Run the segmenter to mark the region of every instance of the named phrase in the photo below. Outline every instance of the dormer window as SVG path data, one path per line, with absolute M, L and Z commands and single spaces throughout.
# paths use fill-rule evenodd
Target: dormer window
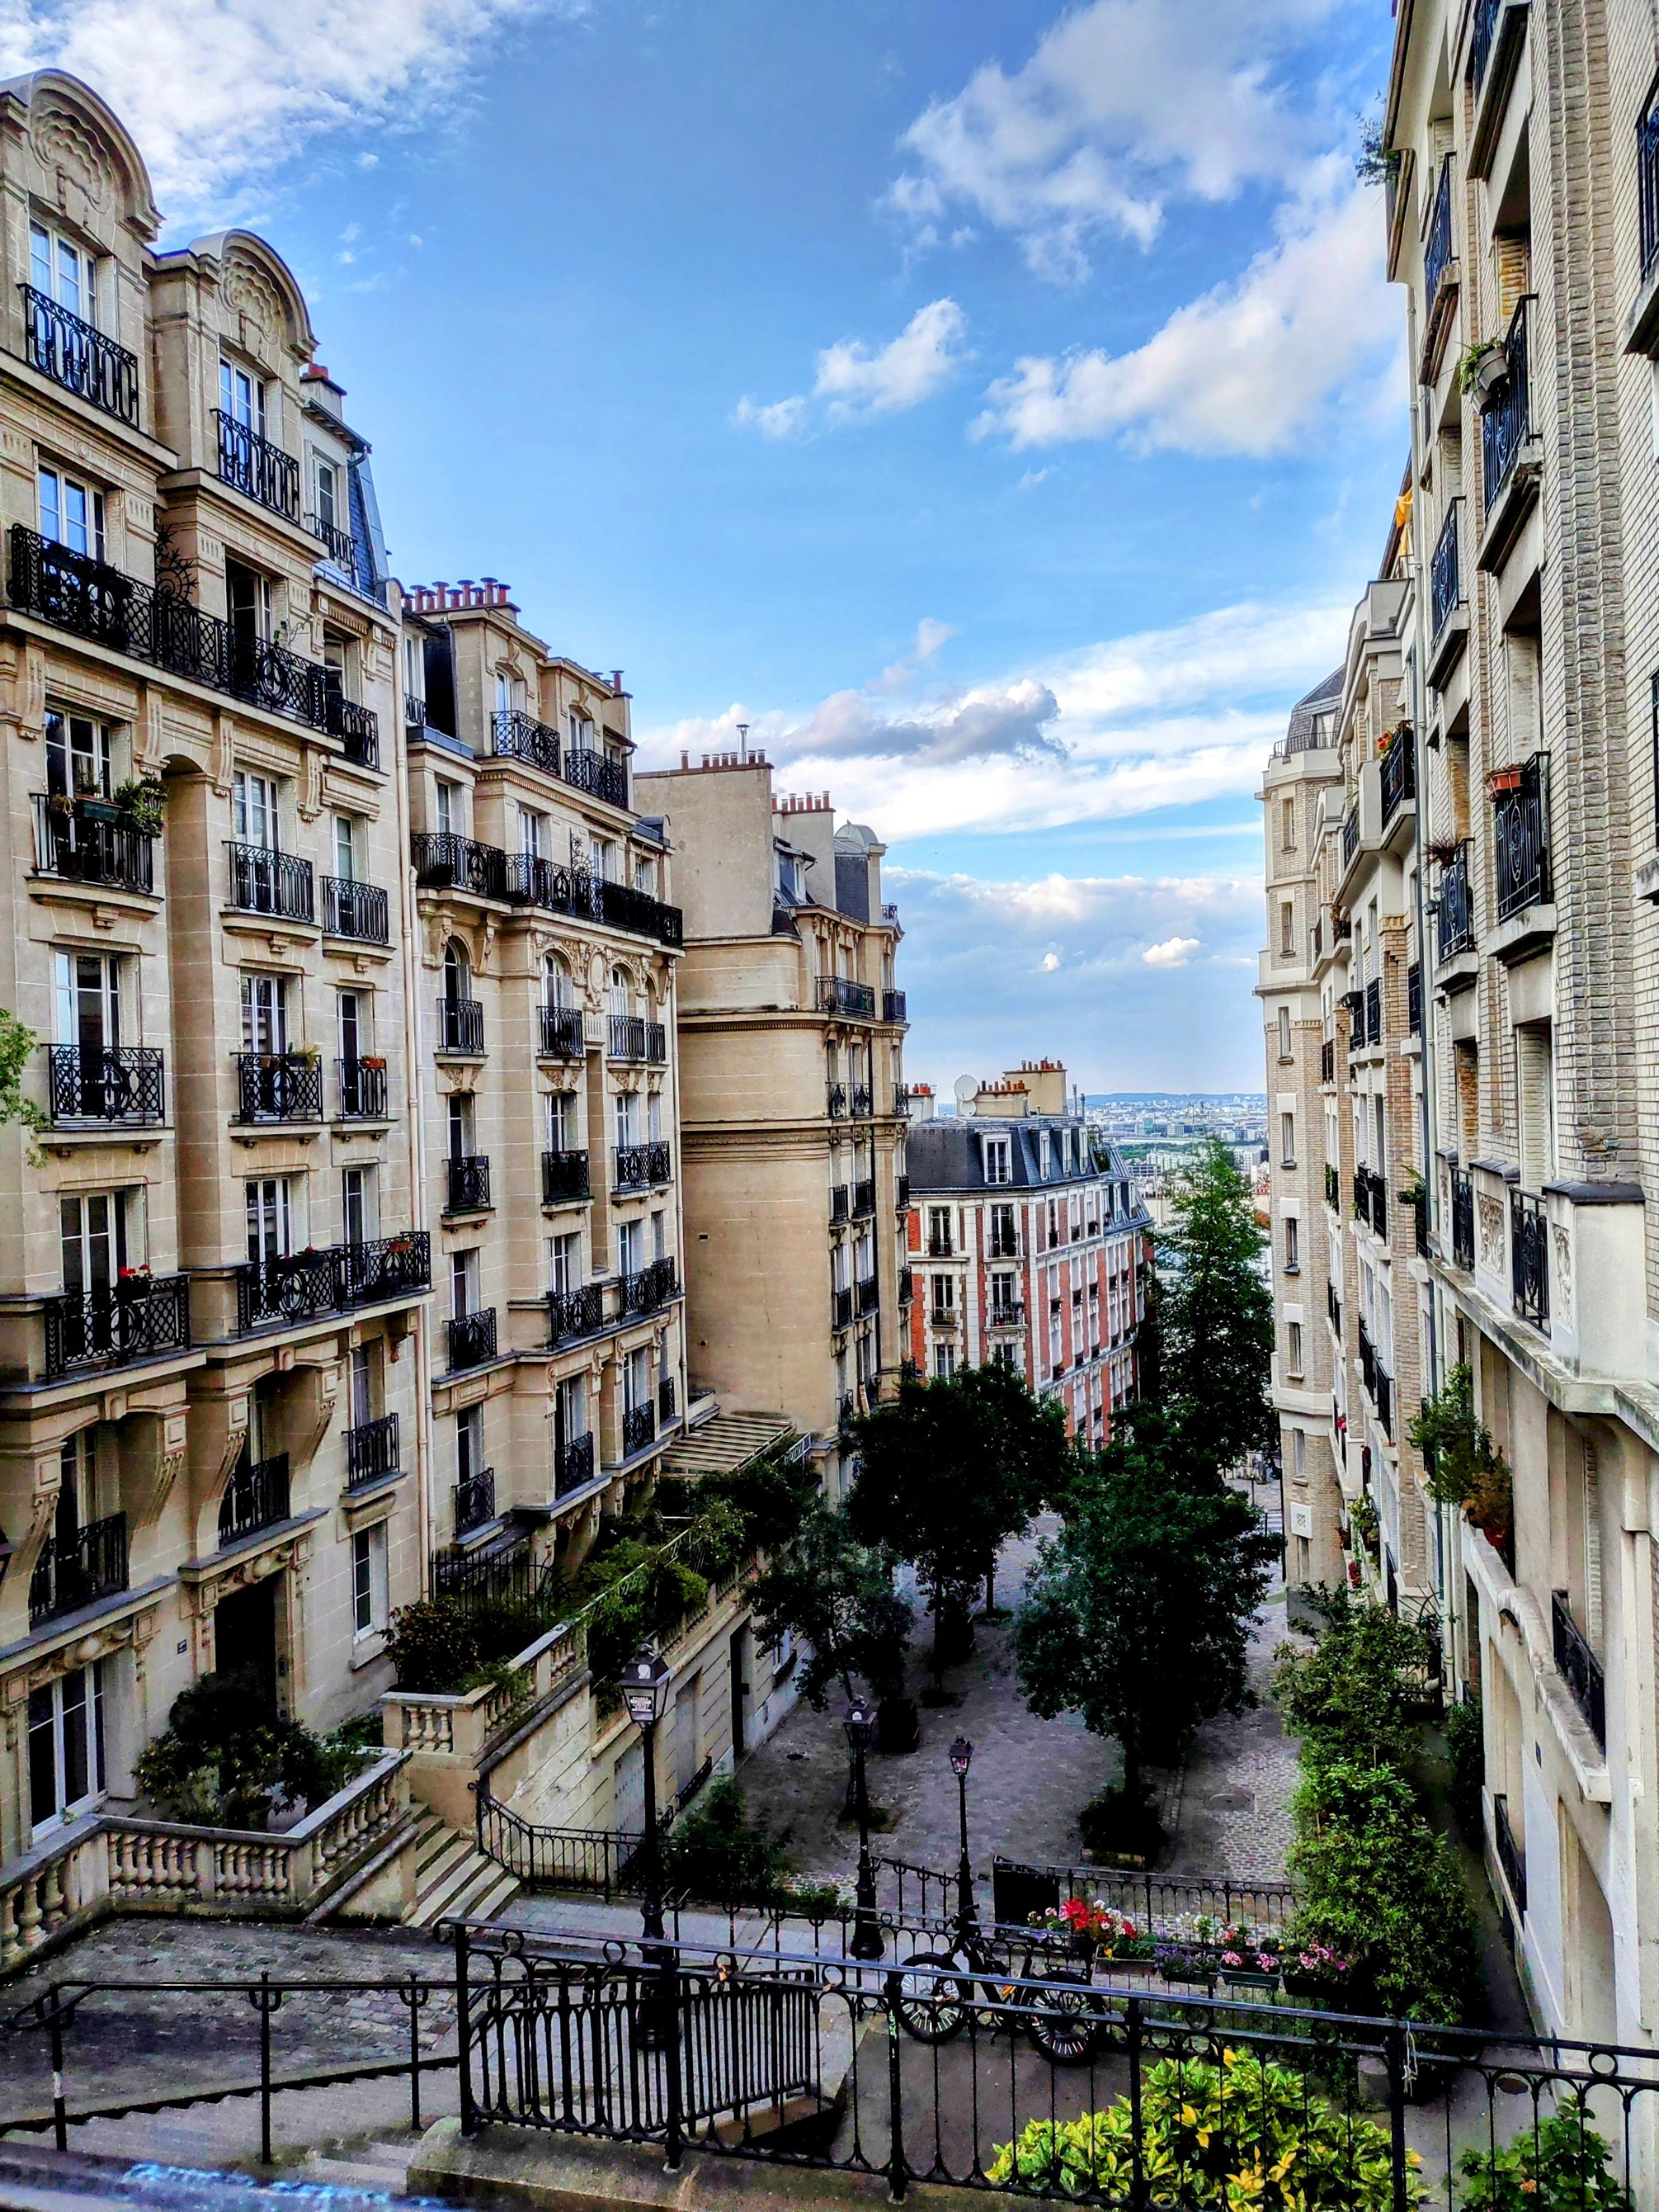
M 263 382 L 234 363 L 222 359 L 220 365 L 221 411 L 227 420 L 240 428 L 264 438 L 266 429 L 264 391 Z
M 985 1180 L 988 1185 L 1004 1185 L 1011 1182 L 1011 1141 L 1005 1136 L 984 1140 L 984 1166 Z
M 1051 1171 L 1051 1146 L 1049 1133 L 1046 1129 L 1039 1133 L 1039 1170 L 1041 1177 L 1045 1180 L 1049 1177 Z
M 781 894 L 791 902 L 799 903 L 802 897 L 799 862 L 793 854 L 781 851 L 778 857 L 779 886 Z
M 97 328 L 97 257 L 40 222 L 30 222 L 30 281 L 34 290 L 92 327 Z

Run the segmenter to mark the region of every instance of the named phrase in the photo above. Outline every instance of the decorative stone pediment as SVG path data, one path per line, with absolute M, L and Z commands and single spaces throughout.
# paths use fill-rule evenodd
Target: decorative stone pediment
M 64 216 L 83 230 L 106 233 L 116 194 L 115 175 L 108 154 L 86 121 L 66 108 L 54 105 L 43 107 L 33 117 L 31 137 L 36 157 L 54 181 L 57 203 Z
M 225 303 L 235 319 L 234 333 L 243 349 L 274 373 L 284 343 L 287 317 L 279 291 L 264 270 L 247 254 L 233 250 L 226 258 L 221 287 Z

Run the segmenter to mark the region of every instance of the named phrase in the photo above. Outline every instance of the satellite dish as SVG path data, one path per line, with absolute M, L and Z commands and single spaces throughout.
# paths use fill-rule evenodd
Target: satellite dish
M 964 1073 L 957 1079 L 953 1087 L 958 1114 L 965 1116 L 969 1113 L 979 1090 L 978 1079 Z

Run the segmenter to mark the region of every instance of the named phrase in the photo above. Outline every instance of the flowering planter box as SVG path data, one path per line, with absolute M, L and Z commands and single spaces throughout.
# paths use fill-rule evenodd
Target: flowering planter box
M 1522 782 L 1522 769 L 1518 766 L 1492 770 L 1487 777 L 1487 787 L 1490 797 L 1495 798 L 1519 789 Z
M 1248 1969 L 1222 1967 L 1220 1980 L 1229 1987 L 1268 1992 L 1277 1990 L 1280 1978 L 1277 1972 L 1270 1972 Z

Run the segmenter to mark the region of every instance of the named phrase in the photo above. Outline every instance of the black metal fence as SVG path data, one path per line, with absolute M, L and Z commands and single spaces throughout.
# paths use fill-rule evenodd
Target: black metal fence
M 188 1275 L 158 1278 L 137 1273 L 121 1278 L 115 1285 L 88 1292 L 66 1292 L 45 1301 L 45 1380 L 53 1380 L 81 1366 L 116 1365 L 189 1348 L 191 1340 Z
M 31 1575 L 28 1597 L 30 1627 L 69 1613 L 128 1587 L 128 1530 L 125 1513 L 118 1512 L 82 1525 L 70 1534 L 47 1536 Z
M 1468 841 L 1462 841 L 1442 865 L 1437 888 L 1438 958 L 1443 962 L 1474 947 L 1475 939 Z
M 50 1109 L 53 1121 L 82 1120 L 129 1125 L 160 1124 L 164 1119 L 163 1056 L 159 1048 L 137 1046 L 93 1048 L 57 1044 L 48 1051 Z
M 132 353 L 27 283 L 19 285 L 24 307 L 26 355 L 31 367 L 123 422 L 137 428 L 139 412 L 138 363 Z
M 1484 496 L 1488 514 L 1497 500 L 1525 442 L 1532 434 L 1530 401 L 1530 312 L 1534 295 L 1526 295 L 1516 305 L 1503 345 L 1507 373 L 1483 408 L 1481 417 Z
M 1540 1197 L 1511 1188 L 1510 1198 L 1512 1305 L 1516 1315 L 1547 1334 L 1550 1317 L 1548 1250 L 1548 1224 Z
M 1548 755 L 1540 751 L 1519 768 L 1513 787 L 1498 791 L 1494 799 L 1493 831 L 1498 915 L 1505 921 L 1531 904 L 1552 898 Z
M 1462 501 L 1461 495 L 1451 500 L 1431 556 L 1431 634 L 1437 639 L 1452 615 L 1463 602 L 1461 573 L 1460 526 Z

